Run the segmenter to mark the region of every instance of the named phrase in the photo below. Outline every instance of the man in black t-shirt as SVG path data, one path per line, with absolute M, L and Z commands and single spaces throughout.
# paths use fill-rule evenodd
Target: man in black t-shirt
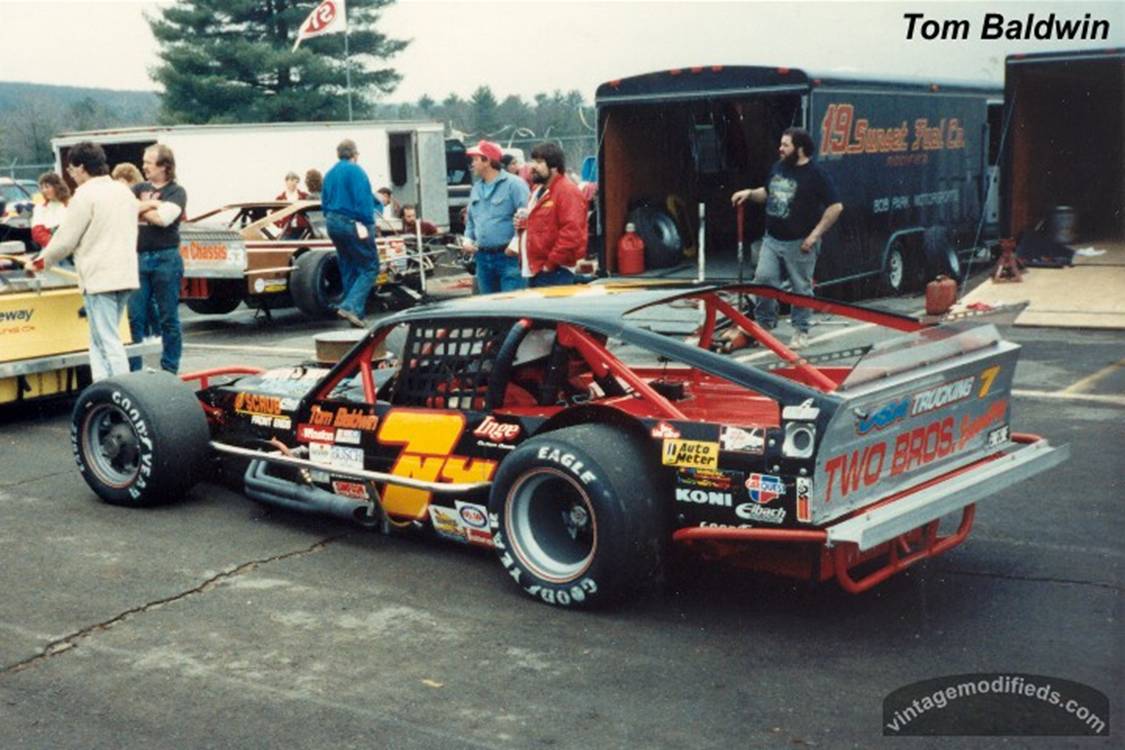
M 175 160 L 172 150 L 164 144 L 155 144 L 144 151 L 143 170 L 148 181 L 135 185 L 133 190 L 139 201 L 139 227 L 137 248 L 140 274 L 140 287 L 131 297 L 128 307 L 131 332 L 134 342 L 142 339 L 150 322 L 148 318 L 154 301 L 162 340 L 161 368 L 172 373 L 178 372 L 182 349 L 182 332 L 178 312 L 180 288 L 184 270 L 179 250 L 180 239 L 179 226 L 186 213 L 187 193 L 175 180 Z M 140 370 L 140 357 L 130 359 L 131 369 Z
M 782 266 L 786 270 L 796 294 L 813 295 L 812 281 L 821 239 L 842 213 L 843 207 L 830 176 L 810 159 L 816 149 L 808 132 L 799 128 L 788 128 L 782 136 L 779 147 L 780 160 L 773 166 L 766 187 L 739 190 L 732 195 L 732 205 L 738 205 L 748 200 L 766 205 L 766 230 L 753 283 L 775 286 L 780 284 Z M 796 331 L 789 347 L 796 349 L 808 346 L 809 309 L 794 306 L 790 322 Z M 771 330 L 777 323 L 777 300 L 759 297 L 754 308 L 757 323 Z

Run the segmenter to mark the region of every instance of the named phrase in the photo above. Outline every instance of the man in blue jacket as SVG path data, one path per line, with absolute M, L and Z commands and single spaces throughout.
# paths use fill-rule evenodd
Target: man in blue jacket
M 367 299 L 379 272 L 379 259 L 376 247 L 374 222 L 375 202 L 367 173 L 356 162 L 358 152 L 354 141 L 345 138 L 337 147 L 338 162 L 324 176 L 322 196 L 322 208 L 325 215 L 328 234 L 336 248 L 344 295 L 337 311 L 338 316 L 358 328 L 366 327 L 364 320 Z
M 525 181 L 501 169 L 502 150 L 498 144 L 483 140 L 466 152 L 476 179 L 471 191 L 466 221 L 465 248 L 476 255 L 476 278 L 480 294 L 486 294 L 525 288 L 528 284 L 522 273 L 518 253 L 508 253 L 508 246 L 515 233 L 513 220 L 516 210 L 527 207 L 530 191 Z

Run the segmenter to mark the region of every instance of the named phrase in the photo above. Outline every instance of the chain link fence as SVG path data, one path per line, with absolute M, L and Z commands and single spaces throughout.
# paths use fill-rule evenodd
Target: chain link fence
M 36 180 L 42 173 L 54 170 L 54 162 L 42 163 L 21 163 L 17 161 L 5 162 L 7 161 L 0 161 L 0 175 L 16 179 L 21 179 Z

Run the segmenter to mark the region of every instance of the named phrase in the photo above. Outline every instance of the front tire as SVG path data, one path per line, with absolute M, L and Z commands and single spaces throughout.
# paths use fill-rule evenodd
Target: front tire
M 202 409 L 192 390 L 175 376 L 165 372 L 145 371 L 101 380 L 88 387 L 79 396 L 71 418 L 72 449 L 83 479 L 98 496 L 107 503 L 128 506 L 148 506 L 176 499 L 190 489 L 202 475 L 208 455 L 209 429 Z
M 615 428 L 602 425 L 582 425 L 559 430 L 528 440 L 503 461 L 497 474 L 489 504 L 493 542 L 502 566 L 528 595 L 555 606 L 589 607 L 620 600 L 635 592 L 658 572 L 668 539 L 667 504 L 660 502 L 658 469 L 644 451 L 643 442 Z

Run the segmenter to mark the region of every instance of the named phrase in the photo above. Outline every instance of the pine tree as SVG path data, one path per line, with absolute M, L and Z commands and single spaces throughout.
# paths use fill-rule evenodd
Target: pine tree
M 342 120 L 347 118 L 346 80 L 343 32 L 304 40 L 296 52 L 291 52 L 298 28 L 318 0 L 179 0 L 174 5 L 155 12 L 149 21 L 160 47 L 161 63 L 154 72 L 154 79 L 163 86 L 161 117 L 169 123 L 196 123 Z M 353 107 L 355 118 L 369 117 L 373 109 L 372 98 L 391 92 L 402 77 L 391 67 L 376 67 L 405 48 L 407 42 L 389 38 L 375 29 L 381 10 L 394 0 L 347 0 Z

